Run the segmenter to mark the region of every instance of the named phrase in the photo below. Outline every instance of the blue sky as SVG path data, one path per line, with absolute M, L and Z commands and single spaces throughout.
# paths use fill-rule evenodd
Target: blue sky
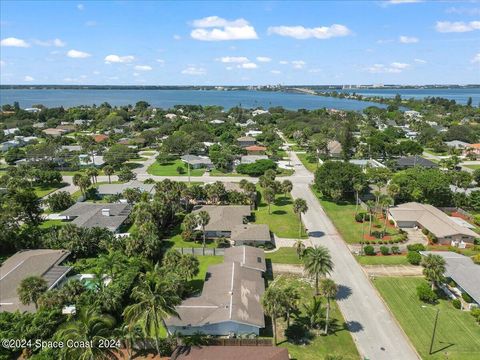
M 63 1 L 59 2 L 1 0 L 0 5 L 0 34 L 1 84 L 70 84 L 203 85 L 312 84 L 375 84 L 380 83 L 413 84 L 480 83 L 480 1 L 441 1 L 433 2 L 413 0 L 316 2 L 312 1 L 224 2 Z

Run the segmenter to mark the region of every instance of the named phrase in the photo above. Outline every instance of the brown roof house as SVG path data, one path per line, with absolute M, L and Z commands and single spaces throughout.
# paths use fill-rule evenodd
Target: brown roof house
M 245 147 L 245 151 L 246 150 L 248 155 L 260 155 L 265 154 L 265 153 L 267 149 L 266 147 L 258 145 L 253 145 Z
M 245 256 L 252 257 L 242 262 L 232 260 L 227 254 L 232 249 L 226 249 L 224 263 L 208 267 L 201 296 L 188 298 L 175 308 L 178 314 L 165 320 L 169 333 L 179 333 L 185 335 L 200 333 L 217 336 L 259 335 L 260 329 L 265 327 L 264 313 L 260 301 L 262 295 L 265 290 L 265 284 L 262 276 L 263 272 L 245 265 L 257 261 L 260 265 L 265 263 L 263 251 L 258 248 L 256 253 L 245 252 Z
M 18 310 L 32 312 L 36 310 L 33 304 L 23 305 L 18 297 L 17 290 L 22 280 L 31 276 L 38 276 L 43 278 L 47 283 L 48 289 L 52 289 L 58 286 L 64 281 L 66 276 L 71 269 L 71 267 L 59 265 L 69 256 L 70 252 L 66 250 L 37 249 L 31 250 L 20 251 L 7 259 L 0 268 L 0 311 L 14 312 Z
M 173 360 L 290 360 L 288 350 L 285 348 L 270 346 L 199 346 L 197 347 L 180 347 L 176 349 L 171 358 Z
M 410 228 L 417 227 L 426 229 L 435 236 L 440 244 L 457 245 L 461 243 L 473 243 L 475 238 L 480 237 L 480 235 L 468 228 L 457 223 L 445 213 L 433 206 L 428 204 L 423 204 L 415 202 L 410 202 L 393 207 L 389 209 L 388 218 L 394 221 L 395 225 L 401 228 Z
M 237 138 L 238 145 L 243 148 L 245 148 L 256 144 L 256 140 L 254 137 L 250 136 L 245 136 Z

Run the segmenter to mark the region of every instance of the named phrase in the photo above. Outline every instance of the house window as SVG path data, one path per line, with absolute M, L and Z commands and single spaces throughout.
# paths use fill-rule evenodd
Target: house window
M 257 262 L 259 263 L 263 262 L 261 260 L 261 257 L 257 257 Z

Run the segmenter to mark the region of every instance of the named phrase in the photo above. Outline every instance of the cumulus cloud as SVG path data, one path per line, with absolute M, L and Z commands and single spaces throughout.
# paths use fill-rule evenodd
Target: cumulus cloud
M 67 52 L 67 56 L 71 58 L 87 58 L 91 56 L 89 53 L 73 49 L 72 49 Z
M 134 68 L 135 70 L 140 71 L 151 71 L 153 68 L 151 66 L 147 65 L 136 65 Z
M 306 63 L 305 61 L 301 60 L 293 60 L 294 61 L 291 61 L 292 66 L 293 64 L 293 68 L 297 69 L 301 69 L 305 67 Z
M 479 63 L 480 65 L 480 53 L 478 53 L 472 58 L 471 62 L 474 63 Z
M 247 20 L 241 18 L 232 21 L 221 18 L 217 16 L 212 16 L 192 21 L 193 29 L 190 34 L 193 39 L 204 41 L 216 41 L 237 40 L 258 39 L 258 36 L 253 26 L 251 26 Z
M 252 62 L 246 62 L 248 63 L 244 63 L 238 66 L 239 68 L 246 69 L 256 69 L 258 67 L 257 64 L 256 64 Z
M 223 63 L 245 63 L 249 62 L 249 59 L 246 57 L 235 57 L 225 56 L 227 57 L 222 57 L 215 60 L 222 62 Z
M 452 32 L 457 33 L 468 32 L 476 30 L 480 30 L 480 21 L 474 21 L 466 22 L 460 21 L 456 22 L 444 21 L 437 21 L 435 28 L 438 32 L 445 33 L 450 33 Z
M 77 9 L 81 11 L 83 11 L 85 7 L 84 6 L 83 4 L 77 4 Z
M 2 60 L 0 60 L 0 67 L 4 67 L 6 64 L 6 62 Z
M 262 62 L 270 62 L 272 59 L 269 57 L 262 56 L 258 56 L 257 58 L 256 56 L 257 61 Z
M 279 64 L 283 65 L 287 65 L 288 63 L 289 62 L 285 60 L 281 60 L 280 62 L 279 60 Z
M 41 41 L 43 40 L 34 40 L 35 45 L 50 47 L 52 46 L 57 47 L 63 47 L 67 44 L 65 42 L 60 39 L 56 38 L 56 39 Z
M 26 75 L 28 76 L 25 76 L 23 80 L 26 82 L 30 82 L 35 80 L 32 76 Z
M 388 65 L 380 64 L 375 64 L 371 66 L 366 68 L 367 71 L 371 73 L 400 73 L 404 70 L 410 67 L 410 65 L 406 63 L 394 62 L 393 62 Z
M 206 74 L 206 70 L 204 68 L 193 66 L 189 66 L 180 72 L 183 74 L 188 75 L 204 75 Z
M 416 58 L 415 57 L 414 61 L 419 64 L 426 64 L 427 62 L 427 61 L 422 59 Z
M 281 74 L 281 71 L 277 70 L 271 70 L 270 73 L 278 75 L 279 74 Z
M 411 37 L 402 35 L 399 38 L 400 43 L 408 44 L 413 43 L 418 43 L 419 41 L 419 39 L 415 37 Z
M 116 63 L 129 63 L 135 60 L 134 56 L 129 55 L 125 56 L 121 56 L 113 54 L 109 55 L 108 55 L 104 58 L 104 62 L 107 64 Z
M 322 39 L 327 39 L 335 37 L 341 37 L 346 36 L 351 34 L 350 29 L 344 25 L 334 24 L 330 26 L 324 26 L 312 28 L 306 28 L 303 26 L 277 26 L 268 28 L 268 34 L 274 34 L 282 36 L 291 37 L 297 39 L 307 39 L 311 38 Z
M 469 15 L 471 16 L 480 15 L 480 8 L 475 8 L 457 7 L 450 7 L 445 10 L 445 12 L 450 14 Z
M 2 46 L 9 47 L 19 47 L 26 48 L 30 47 L 30 44 L 25 41 L 25 40 L 13 37 L 8 37 L 10 38 L 5 38 L 0 41 L 0 45 Z

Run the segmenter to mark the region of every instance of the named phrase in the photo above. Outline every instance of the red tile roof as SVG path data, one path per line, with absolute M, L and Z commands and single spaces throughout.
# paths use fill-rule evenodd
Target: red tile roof
M 269 346 L 206 346 L 202 347 L 192 347 L 183 353 L 177 349 L 172 356 L 172 359 L 179 360 L 212 360 L 216 359 L 241 360 L 289 360 L 288 350 L 284 348 Z
M 93 137 L 95 142 L 101 142 L 106 140 L 110 137 L 109 136 L 102 134 L 98 134 L 100 135 L 96 135 Z

